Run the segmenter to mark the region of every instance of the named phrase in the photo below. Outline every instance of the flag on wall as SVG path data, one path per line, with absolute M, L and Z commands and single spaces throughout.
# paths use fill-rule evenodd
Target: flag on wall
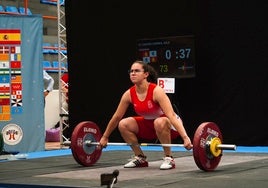
M 22 104 L 22 90 L 21 67 L 21 46 L 20 48 L 21 40 L 21 34 L 19 29 L 0 29 L 0 121 L 7 121 L 11 120 L 11 114 L 19 114 L 23 112 Z
M 14 44 L 21 44 L 21 34 L 20 29 L 0 29 L 0 44 L 9 44 L 7 45 Z

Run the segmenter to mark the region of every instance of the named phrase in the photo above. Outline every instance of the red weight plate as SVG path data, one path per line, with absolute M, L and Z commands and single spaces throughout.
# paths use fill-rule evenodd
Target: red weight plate
M 217 137 L 222 141 L 222 136 L 221 132 L 219 128 L 215 123 L 211 122 L 204 122 L 199 126 L 195 132 L 193 142 L 193 154 L 196 165 L 202 170 L 205 171 L 213 171 L 218 165 L 221 159 L 222 154 L 221 153 L 218 157 L 214 157 L 214 156 L 210 154 L 209 149 L 206 143 L 212 139 L 210 138 Z
M 101 156 L 102 150 L 100 149 L 95 145 L 88 146 L 85 141 L 99 142 L 101 138 L 102 135 L 100 130 L 98 126 L 93 122 L 89 121 L 83 121 L 85 122 L 80 122 L 75 128 L 72 134 L 71 139 L 71 148 L 72 154 L 74 158 L 77 162 L 78 163 L 83 166 L 91 166 L 97 162 Z

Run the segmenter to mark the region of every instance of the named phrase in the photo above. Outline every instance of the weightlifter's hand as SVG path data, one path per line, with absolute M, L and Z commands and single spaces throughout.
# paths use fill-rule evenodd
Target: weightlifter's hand
M 188 150 L 191 150 L 193 147 L 193 145 L 189 137 L 187 136 L 183 138 L 184 143 L 184 147 Z
M 106 148 L 109 140 L 108 137 L 102 136 L 99 142 L 99 147 L 104 148 Z

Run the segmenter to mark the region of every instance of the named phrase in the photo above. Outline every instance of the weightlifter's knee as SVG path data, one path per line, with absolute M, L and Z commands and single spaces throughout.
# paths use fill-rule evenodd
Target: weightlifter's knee
M 133 132 L 137 132 L 138 128 L 137 122 L 136 122 L 134 118 L 130 117 L 126 118 L 125 118 L 121 120 L 120 121 L 118 125 L 118 128 L 121 133 L 124 132 L 128 131 Z
M 169 118 L 163 117 L 161 117 L 154 120 L 154 127 L 156 132 L 158 132 L 169 131 L 170 129 L 170 123 L 168 119 Z

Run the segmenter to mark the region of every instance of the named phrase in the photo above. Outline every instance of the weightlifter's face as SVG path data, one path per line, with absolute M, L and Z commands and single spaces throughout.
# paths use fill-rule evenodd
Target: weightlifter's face
M 133 63 L 135 64 L 132 64 L 130 71 L 129 69 L 130 80 L 133 81 L 131 82 L 135 84 L 141 82 L 145 79 L 147 78 L 148 74 L 149 73 L 145 73 L 143 68 L 141 64 L 137 63 Z

